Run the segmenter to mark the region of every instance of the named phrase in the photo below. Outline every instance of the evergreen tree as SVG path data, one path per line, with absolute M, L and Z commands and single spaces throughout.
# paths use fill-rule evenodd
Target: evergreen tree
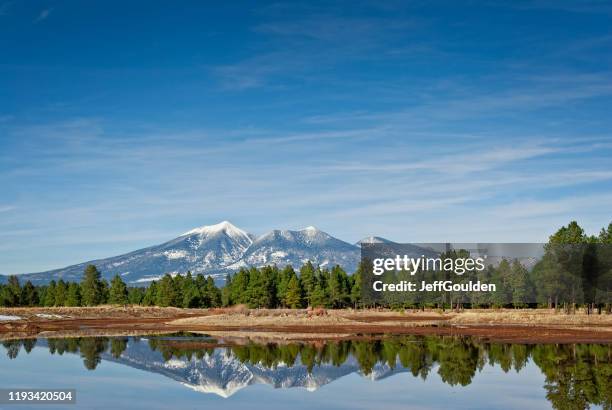
M 32 282 L 28 280 L 24 286 L 22 290 L 21 299 L 21 304 L 25 306 L 37 306 L 39 303 L 39 299 L 37 289 L 33 286 Z
M 157 298 L 157 283 L 153 280 L 148 287 L 145 292 L 142 300 L 142 304 L 145 306 L 152 306 L 156 304 Z
M 222 301 L 221 300 L 222 296 L 221 291 L 216 285 L 213 278 L 210 275 L 206 280 L 206 292 L 209 302 L 209 307 L 217 307 L 221 306 Z
M 352 275 L 351 280 L 350 301 L 356 309 L 361 303 L 362 296 L 361 293 L 361 262 L 356 272 Z
M 309 261 L 301 267 L 300 272 L 300 280 L 303 287 L 304 292 L 306 301 L 308 305 L 312 305 L 311 299 L 317 282 L 316 280 L 315 269 L 311 262 Z
M 128 302 L 128 292 L 126 284 L 124 283 L 119 275 L 115 275 L 111 282 L 109 293 L 108 303 L 112 304 L 121 305 L 126 305 Z
M 579 244 L 588 242 L 589 238 L 585 234 L 584 229 L 575 221 L 571 221 L 568 225 L 561 228 L 554 234 L 549 237 L 549 244 Z
M 249 286 L 250 273 L 247 269 L 242 268 L 231 278 L 231 285 L 229 293 L 229 299 L 232 305 L 241 304 L 246 304 L 249 302 L 247 296 L 247 290 Z
M 286 289 L 284 302 L 285 306 L 292 308 L 302 308 L 302 294 L 303 292 L 297 275 L 294 273 L 290 278 Z
M 12 307 L 18 307 L 21 303 L 21 293 L 22 293 L 18 278 L 14 274 L 8 278 L 8 283 L 3 289 L 3 297 L 5 306 Z
M 612 223 L 610 223 L 606 229 L 602 228 L 602 230 L 601 230 L 598 238 L 598 242 L 602 244 L 612 244 Z
M 143 288 L 139 287 L 130 287 L 132 288 L 128 288 L 128 302 L 133 305 L 137 305 L 142 303 L 145 294 L 145 290 Z
M 345 307 L 349 300 L 349 292 L 348 277 L 345 271 L 340 266 L 336 265 L 329 274 L 328 288 L 329 296 L 329 305 L 334 308 L 340 308 Z
M 110 292 L 110 286 L 109 282 L 105 279 L 101 279 L 101 287 L 100 296 L 101 294 L 100 304 L 104 304 L 108 303 Z
M 226 276 L 225 284 L 221 291 L 221 300 L 222 306 L 230 306 L 232 303 L 231 297 L 232 281 L 232 277 L 229 273 Z
M 311 307 L 324 307 L 328 306 L 329 299 L 323 282 L 318 281 L 315 286 L 313 292 L 311 293 L 310 304 Z
M 67 293 L 68 287 L 66 283 L 61 279 L 57 282 L 55 293 L 55 301 L 54 305 L 57 306 L 64 306 L 65 304 Z
M 533 301 L 534 297 L 529 279 L 529 274 L 527 270 L 519 261 L 515 259 L 512 264 L 511 268 L 512 274 L 510 283 L 512 294 L 512 303 L 514 307 L 520 307 Z
M 105 286 L 101 279 L 101 274 L 95 265 L 89 265 L 85 268 L 84 277 L 81 283 L 81 292 L 82 304 L 85 306 L 94 306 L 103 303 L 105 299 Z
M 71 282 L 68 286 L 67 294 L 66 298 L 65 305 L 71 307 L 77 307 L 81 305 L 81 300 L 80 287 L 76 282 Z
M 167 274 L 159 281 L 157 288 L 156 305 L 163 307 L 173 306 L 177 306 L 183 301 L 180 297 L 179 293 L 175 287 L 175 283 L 171 275 Z
M 276 299 L 281 306 L 287 306 L 285 303 L 286 298 L 286 294 L 288 290 L 288 286 L 290 279 L 291 281 L 292 276 L 296 276 L 296 273 L 291 265 L 287 265 L 283 270 L 279 272 L 277 282 L 277 287 L 276 285 L 277 290 Z
M 201 302 L 201 296 L 200 291 L 196 283 L 193 279 L 191 274 L 192 273 L 188 271 L 186 276 L 182 283 L 182 307 L 187 308 L 195 308 L 200 306 Z
M 266 307 L 268 301 L 267 296 L 266 282 L 261 271 L 254 267 L 249 270 L 249 283 L 246 289 L 245 294 L 246 301 L 250 308 L 255 308 Z
M 46 289 L 44 297 L 44 303 L 43 301 L 44 306 L 49 307 L 54 306 L 56 298 L 55 297 L 56 286 L 56 282 L 52 279 Z

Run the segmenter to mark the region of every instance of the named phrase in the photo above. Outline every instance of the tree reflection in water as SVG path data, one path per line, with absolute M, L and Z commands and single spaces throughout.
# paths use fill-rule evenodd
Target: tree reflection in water
M 435 366 L 442 381 L 450 385 L 469 386 L 475 374 L 488 365 L 497 365 L 505 372 L 514 371 L 519 372 L 530 360 L 537 365 L 545 376 L 546 397 L 555 409 L 583 409 L 595 404 L 612 410 L 612 345 L 600 344 L 542 344 L 532 345 L 483 342 L 469 337 L 402 336 L 390 337 L 379 340 L 353 340 L 312 343 L 278 343 L 235 345 L 225 346 L 227 353 L 243 363 L 262 365 L 273 370 L 280 364 L 290 367 L 302 364 L 310 371 L 316 366 L 323 364 L 342 366 L 351 356 L 355 359 L 364 375 L 369 375 L 376 364 L 385 364 L 392 368 L 400 365 L 414 376 L 425 380 Z M 50 338 L 45 341 L 50 353 L 60 355 L 67 353 L 80 354 L 87 369 L 94 370 L 102 359 L 103 354 L 107 353 L 117 360 L 128 346 L 128 337 L 85 337 L 81 338 Z M 183 334 L 174 337 L 153 337 L 148 339 L 149 348 L 160 353 L 165 360 L 175 359 L 200 360 L 214 352 L 216 341 Z M 29 353 L 37 343 L 35 339 L 2 341 L 9 359 L 17 358 L 21 349 Z

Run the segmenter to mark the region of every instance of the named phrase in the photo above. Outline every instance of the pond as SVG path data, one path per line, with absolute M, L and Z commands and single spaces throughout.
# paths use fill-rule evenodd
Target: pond
M 45 405 L 44 409 L 59 408 L 90 409 L 199 409 L 210 408 L 233 409 L 398 409 L 402 408 L 433 409 L 548 409 L 612 408 L 612 344 L 541 344 L 537 345 L 492 343 L 467 337 L 404 336 L 335 341 L 260 343 L 216 339 L 205 335 L 179 334 L 136 337 L 101 337 L 10 340 L 1 342 L 5 351 L 0 357 L 0 380 L 2 388 L 76 389 L 76 404 L 63 406 Z M 0 404 L 0 408 L 28 409 L 26 403 L 16 406 Z

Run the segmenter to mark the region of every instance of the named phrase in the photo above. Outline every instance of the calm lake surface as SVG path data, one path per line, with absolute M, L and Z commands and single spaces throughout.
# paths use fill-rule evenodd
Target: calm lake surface
M 0 408 L 147 409 L 371 409 L 485 409 L 612 408 L 612 345 L 563 344 L 532 345 L 487 343 L 470 338 L 401 336 L 375 340 L 321 342 L 314 344 L 256 344 L 236 345 L 202 335 L 178 334 L 140 337 L 109 337 L 24 340 L 4 341 L 0 350 L 0 387 L 7 388 L 77 389 L 76 405 L 52 406 L 0 405 Z

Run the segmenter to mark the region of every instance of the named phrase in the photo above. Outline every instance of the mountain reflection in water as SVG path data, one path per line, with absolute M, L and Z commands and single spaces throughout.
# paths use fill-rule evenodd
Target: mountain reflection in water
M 34 347 L 47 348 L 51 355 L 79 354 L 86 369 L 93 370 L 104 360 L 164 375 L 196 391 L 229 397 L 245 387 L 256 384 L 265 384 L 280 388 L 300 387 L 315 390 L 344 376 L 355 373 L 373 380 L 379 380 L 398 373 L 407 373 L 426 380 L 432 372 L 437 373 L 443 382 L 452 386 L 466 386 L 488 365 L 497 366 L 505 372 L 520 372 L 531 361 L 544 373 L 546 397 L 552 406 L 559 409 L 582 409 L 594 404 L 606 409 L 612 409 L 612 345 L 590 344 L 544 344 L 536 345 L 491 343 L 466 337 L 413 336 L 389 337 L 379 340 L 356 340 L 303 343 L 232 344 L 202 336 L 187 334 L 178 334 L 169 336 L 125 337 L 100 337 L 31 339 L 3 341 L 7 356 L 13 360 L 21 354 L 29 354 Z

